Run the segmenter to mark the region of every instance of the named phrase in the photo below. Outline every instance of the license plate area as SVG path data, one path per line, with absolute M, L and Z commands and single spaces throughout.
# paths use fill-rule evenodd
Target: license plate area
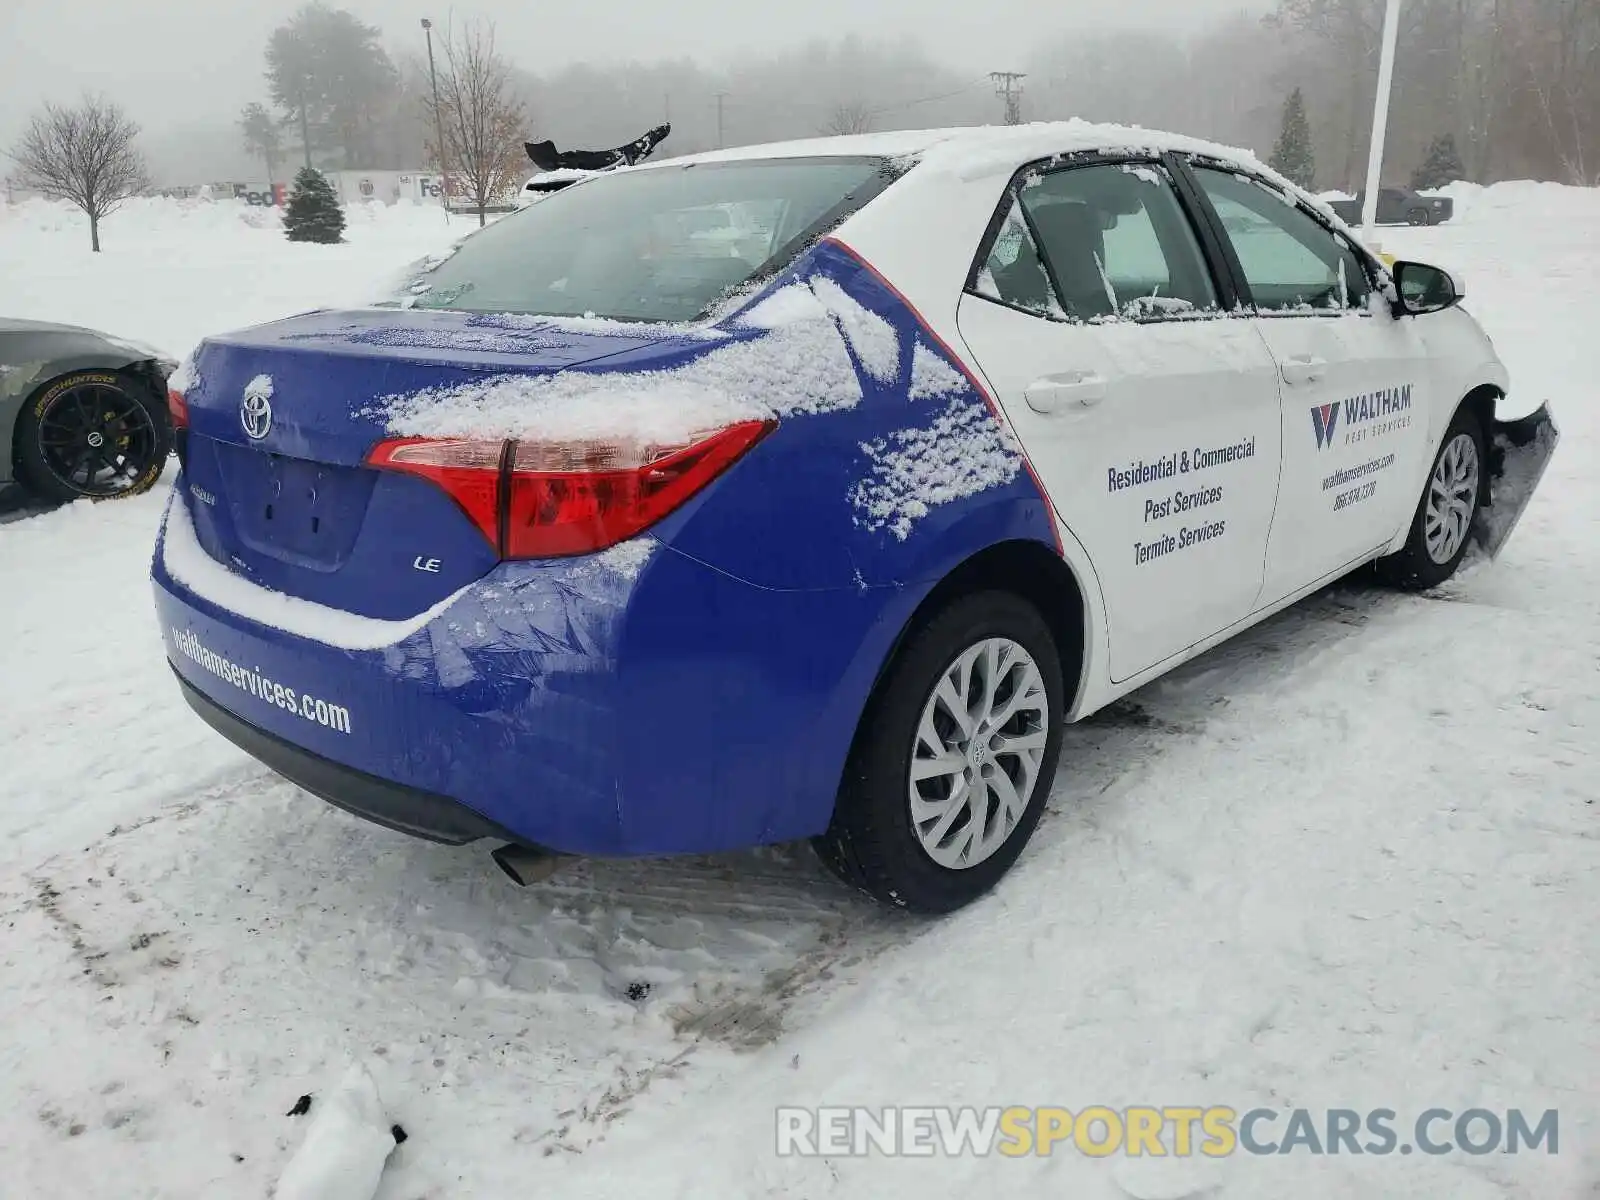
M 217 442 L 219 473 L 223 478 L 235 532 L 241 543 L 256 554 L 308 569 L 326 572 L 339 570 L 355 546 L 377 476 L 366 468 L 331 465 Z

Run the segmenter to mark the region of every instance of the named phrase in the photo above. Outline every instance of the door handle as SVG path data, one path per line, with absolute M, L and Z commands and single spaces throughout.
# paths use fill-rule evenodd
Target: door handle
M 1038 413 L 1050 413 L 1067 406 L 1091 407 L 1106 398 L 1108 387 L 1105 377 L 1093 372 L 1085 371 L 1050 376 L 1039 379 L 1025 389 L 1024 397 L 1029 407 Z
M 1285 358 L 1280 365 L 1280 372 L 1284 381 L 1292 385 L 1314 382 L 1322 378 L 1323 370 L 1327 365 L 1327 361 L 1323 358 L 1311 355 L 1293 355 Z

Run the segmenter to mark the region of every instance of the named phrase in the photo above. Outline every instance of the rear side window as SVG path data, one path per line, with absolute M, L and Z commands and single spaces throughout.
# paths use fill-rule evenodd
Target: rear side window
M 976 289 L 980 295 L 1042 315 L 1058 317 L 1065 316 L 1056 298 L 1031 230 L 1014 195 L 1007 200 L 1005 214 L 994 240 L 993 246 L 978 277 Z
M 1257 309 L 1266 312 L 1291 313 L 1342 312 L 1365 309 L 1373 287 L 1361 259 L 1344 241 L 1284 197 L 1245 176 L 1204 167 L 1194 167 L 1194 174 L 1218 215 L 1237 256 Z
M 894 176 L 885 161 L 876 157 L 778 160 L 651 167 L 601 176 L 561 190 L 468 238 L 452 256 L 414 272 L 391 302 L 411 307 L 503 314 L 601 317 L 635 321 L 686 322 L 698 319 L 727 295 L 781 268 L 803 248 L 880 192 Z
M 1217 298 L 1197 240 L 1163 169 L 1155 166 L 1107 164 L 1069 168 L 1027 178 L 997 239 L 979 292 L 1018 306 L 1079 322 L 1121 319 L 1148 320 L 1201 314 L 1216 308 Z M 1018 242 L 1023 248 L 1013 256 L 1010 246 Z

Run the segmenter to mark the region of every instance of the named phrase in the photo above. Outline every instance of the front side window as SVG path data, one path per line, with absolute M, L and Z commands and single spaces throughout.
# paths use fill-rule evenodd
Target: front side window
M 555 193 L 468 238 L 453 255 L 415 271 L 388 304 L 498 314 L 602 317 L 627 321 L 688 322 L 701 318 L 724 297 L 782 268 L 803 247 L 874 197 L 893 177 L 880 158 L 827 158 L 656 166 L 597 177 Z
M 1235 251 L 1257 310 L 1281 313 L 1339 313 L 1365 308 L 1373 287 L 1360 257 L 1342 240 L 1286 198 L 1250 178 L 1231 172 L 1196 166 L 1193 173 L 1212 204 Z

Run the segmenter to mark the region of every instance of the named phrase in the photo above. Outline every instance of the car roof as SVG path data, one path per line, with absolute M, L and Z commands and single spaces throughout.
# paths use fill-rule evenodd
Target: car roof
M 21 318 L 16 318 L 0 315 L 0 333 L 86 333 L 97 337 L 102 336 L 98 331 L 80 326 Z
M 834 156 L 867 156 L 907 159 L 954 168 L 963 175 L 1012 170 L 1021 163 L 1050 156 L 1091 151 L 1126 152 L 1184 151 L 1257 166 L 1255 156 L 1250 152 L 1191 137 L 1137 127 L 1071 120 L 1007 126 L 977 126 L 833 136 L 730 148 L 641 164 L 641 169 L 690 163 Z

